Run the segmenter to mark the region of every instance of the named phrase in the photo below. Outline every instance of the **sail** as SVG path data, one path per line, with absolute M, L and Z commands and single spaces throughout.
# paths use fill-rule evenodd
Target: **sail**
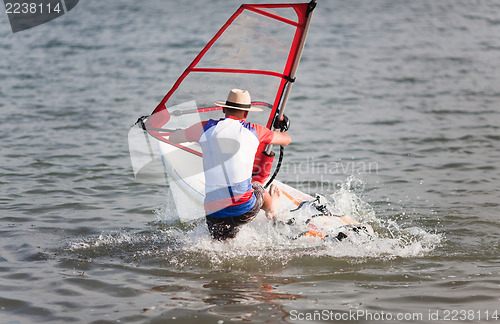
M 161 141 L 168 143 L 169 130 L 189 127 L 194 120 L 217 119 L 221 117 L 220 107 L 215 107 L 213 102 L 225 100 L 230 89 L 236 88 L 248 90 L 252 97 L 253 105 L 263 107 L 264 113 L 251 113 L 247 120 L 271 128 L 273 119 L 277 111 L 286 86 L 291 80 L 291 74 L 298 57 L 311 6 L 308 2 L 297 4 L 265 4 L 257 5 L 243 4 L 229 19 L 181 75 L 144 124 L 151 135 Z M 188 149 L 194 154 L 201 154 L 200 148 L 179 145 L 179 149 Z M 183 109 L 178 106 L 194 100 L 196 108 L 188 105 Z M 160 127 L 168 131 L 158 131 Z
M 202 121 L 223 118 L 222 109 L 213 103 L 225 100 L 230 89 L 236 88 L 248 90 L 252 98 L 252 105 L 262 108 L 263 112 L 249 114 L 247 121 L 272 128 L 274 118 L 278 115 L 292 83 L 304 43 L 311 12 L 315 5 L 314 0 L 310 3 L 241 5 L 196 57 L 181 75 L 151 114 L 140 118 L 136 126 L 129 133 L 129 146 L 136 179 L 156 183 L 165 181 L 164 175 L 175 182 L 175 186 L 184 190 L 194 200 L 203 202 L 204 186 L 201 148 L 198 143 L 173 144 L 168 139 L 173 131 L 187 128 Z M 259 147 L 258 155 L 265 149 Z

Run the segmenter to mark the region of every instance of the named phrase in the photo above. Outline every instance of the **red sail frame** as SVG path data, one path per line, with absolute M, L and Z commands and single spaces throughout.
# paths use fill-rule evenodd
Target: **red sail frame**
M 307 18 L 308 3 L 301 3 L 299 4 L 264 4 L 260 5 L 244 4 L 237 10 L 185 70 L 155 109 L 153 115 L 165 109 L 165 104 L 189 73 L 197 71 L 200 72 L 221 72 L 258 74 L 262 74 L 274 76 L 282 78 L 279 94 L 277 93 L 271 114 L 266 127 L 271 128 L 272 120 L 276 111 L 286 83 L 298 54 L 298 49 L 303 36 Z M 291 25 L 297 27 L 295 35 L 284 71 L 280 74 L 272 71 L 252 70 L 224 69 L 196 69 L 196 66 L 205 54 L 222 34 L 231 24 L 244 10 L 249 10 L 283 22 Z M 261 9 L 278 8 L 293 8 L 297 13 L 298 19 L 298 23 L 268 12 L 260 10 Z M 150 119 L 148 126 L 157 127 L 161 127 L 164 121 L 160 120 L 155 121 Z
M 238 9 L 207 44 L 180 76 L 146 121 L 145 125 L 148 130 L 149 134 L 159 140 L 194 154 L 201 156 L 201 152 L 197 151 L 186 146 L 170 143 L 166 137 L 171 133 L 157 130 L 164 127 L 171 118 L 170 114 L 166 108 L 169 100 L 179 88 L 190 74 L 194 72 L 211 73 L 225 73 L 255 75 L 262 75 L 280 79 L 278 90 L 276 94 L 265 126 L 271 130 L 272 124 L 287 84 L 290 80 L 291 73 L 300 55 L 300 47 L 303 42 L 306 30 L 307 21 L 309 17 L 310 3 L 294 3 L 292 4 L 243 4 Z M 205 55 L 238 17 L 246 11 L 249 11 L 294 27 L 295 31 L 289 50 L 288 55 L 283 71 L 275 71 L 251 69 L 215 68 L 198 67 L 198 65 Z M 270 11 L 273 9 L 281 9 L 284 8 L 290 8 L 294 10 L 297 16 L 297 21 L 292 20 Z M 264 146 L 260 146 L 258 151 L 254 168 L 254 174 L 257 168 L 261 168 L 260 164 L 263 157 L 261 153 L 264 149 Z M 269 169 L 273 159 L 266 159 L 267 166 L 262 165 L 262 168 Z M 214 107 L 205 107 L 198 110 L 198 111 L 210 109 L 221 109 Z M 157 128 L 153 131 L 151 128 Z

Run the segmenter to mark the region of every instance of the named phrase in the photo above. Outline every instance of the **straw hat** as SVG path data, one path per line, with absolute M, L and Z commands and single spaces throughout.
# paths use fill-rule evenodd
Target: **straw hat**
M 263 109 L 256 107 L 251 107 L 251 98 L 249 92 L 246 90 L 236 89 L 232 89 L 229 93 L 227 101 L 223 102 L 215 102 L 215 104 L 221 107 L 225 107 L 229 108 L 242 110 L 247 111 L 263 111 Z

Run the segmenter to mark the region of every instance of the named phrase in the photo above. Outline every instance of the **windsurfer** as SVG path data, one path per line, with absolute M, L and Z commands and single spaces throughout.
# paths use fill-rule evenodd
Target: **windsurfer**
M 169 141 L 174 144 L 186 142 L 199 142 L 202 149 L 205 178 L 205 200 L 204 204 L 208 228 L 212 237 L 217 240 L 224 240 L 235 237 L 239 230 L 240 226 L 249 222 L 255 218 L 260 209 L 265 210 L 267 218 L 272 219 L 280 203 L 280 190 L 272 184 L 269 193 L 264 189 L 261 183 L 257 182 L 251 183 L 253 162 L 258 147 L 261 143 L 287 146 L 292 140 L 286 132 L 289 123 L 283 123 L 282 131 L 272 131 L 263 126 L 246 122 L 249 111 L 262 111 L 262 109 L 252 106 L 250 95 L 247 90 L 232 89 L 225 102 L 214 103 L 223 108 L 225 117 L 218 120 L 211 119 L 194 125 L 184 130 L 176 131 L 170 135 Z

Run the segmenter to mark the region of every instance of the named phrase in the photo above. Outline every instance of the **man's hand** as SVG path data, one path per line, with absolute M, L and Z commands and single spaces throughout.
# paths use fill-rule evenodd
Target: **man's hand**
M 280 132 L 285 132 L 289 129 L 290 125 L 290 123 L 289 118 L 285 115 L 283 115 L 283 119 L 281 120 L 277 119 L 279 118 L 277 116 L 276 118 L 273 125 L 275 129 L 278 129 L 282 131 Z

